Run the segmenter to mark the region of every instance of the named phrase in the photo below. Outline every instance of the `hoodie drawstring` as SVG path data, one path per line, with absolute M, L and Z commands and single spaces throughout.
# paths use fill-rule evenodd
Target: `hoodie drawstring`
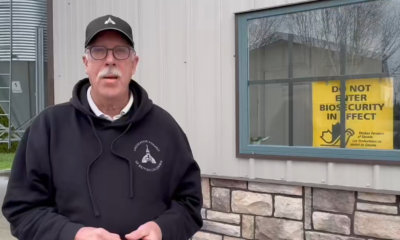
M 87 170 L 87 183 L 90 196 L 93 209 L 94 213 L 96 217 L 100 216 L 100 213 L 96 203 L 93 196 L 90 184 L 90 169 L 93 163 L 97 160 L 98 160 L 101 155 L 103 151 L 103 147 L 100 139 L 98 135 L 94 126 L 94 124 L 90 116 L 88 116 L 90 122 L 92 127 L 92 129 L 100 145 L 100 149 L 101 148 L 99 153 L 96 157 L 90 164 Z
M 92 127 L 92 129 L 99 143 L 101 148 L 99 153 L 93 160 L 90 164 L 87 170 L 87 183 L 92 205 L 95 216 L 98 217 L 100 216 L 100 212 L 96 203 L 94 199 L 90 184 L 90 169 L 94 162 L 98 160 L 101 155 L 103 151 L 103 147 L 100 139 L 96 131 L 93 121 L 89 115 L 88 117 Z M 126 133 L 130 128 L 132 124 L 133 123 L 130 123 L 123 133 L 114 140 L 111 146 L 111 149 L 114 154 L 122 158 L 127 161 L 129 165 L 130 183 L 130 198 L 133 198 L 133 176 L 131 162 L 126 158 L 116 153 L 113 148 L 114 143 Z
M 122 158 L 127 161 L 129 165 L 130 181 L 130 198 L 133 198 L 133 177 L 131 161 L 128 159 L 116 153 L 113 148 L 115 142 L 125 134 L 130 128 L 132 124 L 133 123 L 130 123 L 123 133 L 112 142 L 111 147 L 111 151 L 116 155 Z
M 87 77 L 80 80 L 75 85 L 72 91 L 72 97 L 69 102 L 81 113 L 87 116 L 90 122 L 93 131 L 100 145 L 100 150 L 97 156 L 92 161 L 87 168 L 87 185 L 90 196 L 95 217 L 100 217 L 100 211 L 93 194 L 90 182 L 90 172 L 91 168 L 104 152 L 106 150 L 103 145 L 100 136 L 99 136 L 93 121 L 95 116 L 90 110 L 89 104 L 87 100 L 87 89 L 91 86 L 89 78 Z M 149 97 L 145 89 L 139 84 L 135 80 L 131 79 L 129 86 L 130 91 L 132 92 L 135 99 L 132 108 L 135 114 L 129 115 L 128 120 L 130 123 L 121 135 L 112 142 L 111 149 L 112 153 L 124 160 L 128 162 L 129 166 L 130 182 L 129 196 L 132 200 L 134 196 L 134 182 L 133 184 L 134 175 L 133 164 L 128 157 L 124 156 L 115 152 L 113 148 L 116 141 L 122 137 L 131 127 L 133 123 L 136 123 L 143 119 L 152 109 L 153 105 L 153 101 Z M 127 126 L 124 123 L 112 125 L 115 127 Z

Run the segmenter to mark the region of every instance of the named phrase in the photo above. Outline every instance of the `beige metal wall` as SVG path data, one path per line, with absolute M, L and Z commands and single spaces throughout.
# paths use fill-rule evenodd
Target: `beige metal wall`
M 298 2 L 298 0 L 124 0 L 54 0 L 54 46 L 55 102 L 58 103 L 70 100 L 73 85 L 81 78 L 86 77 L 81 59 L 83 49 L 85 25 L 92 19 L 101 15 L 111 13 L 126 19 L 134 27 L 134 36 L 140 60 L 138 73 L 134 78 L 147 89 L 152 99 L 171 113 L 187 133 L 195 155 L 202 169 L 203 174 L 218 177 L 241 178 L 253 177 L 264 180 L 305 185 L 318 185 L 322 187 L 363 188 L 371 190 L 400 191 L 400 168 L 391 166 L 379 166 L 331 163 L 266 160 L 257 160 L 253 162 L 246 159 L 235 159 L 235 53 L 234 12 Z

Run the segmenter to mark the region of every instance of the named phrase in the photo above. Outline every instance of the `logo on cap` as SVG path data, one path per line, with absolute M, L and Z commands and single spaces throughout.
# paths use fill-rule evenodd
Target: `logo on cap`
M 110 23 L 115 24 L 115 23 L 109 16 L 108 20 L 105 21 L 105 24 L 109 24 Z

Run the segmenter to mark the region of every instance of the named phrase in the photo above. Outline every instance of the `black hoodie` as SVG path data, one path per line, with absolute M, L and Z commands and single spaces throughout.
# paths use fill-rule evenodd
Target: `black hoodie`
M 83 226 L 104 228 L 112 233 L 117 233 L 124 239 L 124 235 L 136 230 L 139 226 L 149 221 L 155 221 L 161 228 L 164 240 L 187 240 L 203 226 L 201 215 L 202 199 L 200 169 L 193 157 L 186 135 L 171 116 L 164 110 L 152 103 L 144 89 L 137 83 L 132 80 L 130 86 L 134 96 L 134 103 L 128 114 L 113 122 L 97 117 L 90 109 L 86 95 L 90 84 L 87 78 L 76 83 L 70 102 L 56 105 L 46 109 L 37 116 L 25 133 L 18 148 L 12 168 L 2 210 L 5 217 L 11 224 L 11 232 L 17 238 L 23 240 L 73 240 L 78 230 Z

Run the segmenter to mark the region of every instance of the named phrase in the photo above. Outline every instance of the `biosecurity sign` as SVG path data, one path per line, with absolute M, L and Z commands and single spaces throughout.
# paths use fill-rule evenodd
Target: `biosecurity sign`
M 340 113 L 345 114 L 346 124 L 345 136 L 346 148 L 371 149 L 393 149 L 393 82 L 391 78 L 381 78 L 377 79 L 368 79 L 346 80 L 346 86 L 345 109 L 341 112 L 340 99 L 341 101 L 340 88 L 340 81 L 313 82 L 313 145 L 317 147 L 340 147 L 341 128 L 340 123 Z

